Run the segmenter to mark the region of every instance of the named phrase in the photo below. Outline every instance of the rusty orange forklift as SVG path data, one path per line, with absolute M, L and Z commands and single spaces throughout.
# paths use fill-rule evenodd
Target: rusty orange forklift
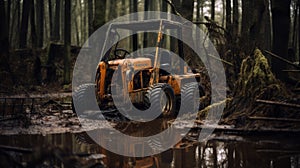
M 103 56 L 98 65 L 94 84 L 84 84 L 79 86 L 75 91 L 73 95 L 73 102 L 86 107 L 88 106 L 90 100 L 86 100 L 84 95 L 88 93 L 96 93 L 97 102 L 101 111 L 108 112 L 116 109 L 114 99 L 121 103 L 121 106 L 126 108 L 130 103 L 142 110 L 150 108 L 154 111 L 159 111 L 162 116 L 175 116 L 179 109 L 194 111 L 198 110 L 200 97 L 205 95 L 200 83 L 200 75 L 197 73 L 192 73 L 183 62 L 177 60 L 177 64 L 172 61 L 174 52 L 162 49 L 164 44 L 166 34 L 163 32 L 170 31 L 176 31 L 179 38 L 182 33 L 182 23 L 160 19 L 156 20 L 138 21 L 116 23 L 112 23 L 109 27 L 107 38 L 112 38 L 119 37 L 118 30 L 128 30 L 137 33 L 145 31 L 145 28 L 155 33 L 156 36 L 154 49 L 151 53 L 136 54 L 139 56 L 134 56 L 126 49 L 119 47 L 119 41 L 114 45 L 107 52 L 103 53 Z M 183 46 L 183 42 L 176 38 L 176 51 L 180 58 L 184 59 Z M 109 43 L 113 40 L 106 39 L 104 43 Z M 131 109 L 126 109 L 129 116 Z M 112 98 L 113 91 L 116 96 Z

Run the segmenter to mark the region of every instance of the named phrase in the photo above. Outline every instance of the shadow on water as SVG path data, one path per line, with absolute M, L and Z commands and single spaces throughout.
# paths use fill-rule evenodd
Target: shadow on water
M 257 137 L 243 137 L 228 135 L 215 135 L 208 141 L 201 143 L 183 142 L 178 144 L 172 149 L 157 155 L 143 158 L 124 157 L 105 150 L 95 143 L 84 133 L 76 134 L 67 133 L 63 134 L 35 135 L 20 135 L 0 136 L 0 164 L 5 167 L 83 167 L 175 167 L 262 167 L 279 168 L 283 167 L 287 168 L 289 167 L 293 168 L 300 167 L 300 149 L 299 138 L 291 136 L 282 138 L 273 136 Z

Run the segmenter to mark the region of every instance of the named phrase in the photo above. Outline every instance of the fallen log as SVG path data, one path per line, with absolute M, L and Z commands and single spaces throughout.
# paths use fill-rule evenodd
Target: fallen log
M 300 66 L 296 64 L 295 64 L 292 62 L 277 55 L 269 51 L 265 50 L 266 53 L 282 61 L 295 67 L 299 69 L 300 69 Z
M 259 120 L 268 121 L 272 121 L 287 122 L 299 122 L 300 124 L 300 120 L 299 119 L 287 118 L 280 118 L 266 117 L 248 117 L 249 119 L 254 120 Z
M 266 100 L 257 99 L 256 102 L 259 103 L 272 105 L 276 105 L 288 107 L 295 108 L 300 108 L 300 105 L 296 104 L 289 103 L 276 101 Z
M 16 147 L 10 146 L 0 145 L 0 149 L 4 150 L 17 152 L 24 153 L 32 153 L 33 151 L 33 150 L 28 148 Z
M 228 65 L 233 66 L 234 66 L 232 63 L 225 60 L 217 57 L 211 54 L 208 54 L 208 56 L 222 62 Z
M 300 73 L 300 70 L 281 70 L 284 72 L 289 72 Z
M 262 153 L 300 153 L 300 151 L 298 150 L 288 150 L 274 149 L 258 149 L 255 151 Z

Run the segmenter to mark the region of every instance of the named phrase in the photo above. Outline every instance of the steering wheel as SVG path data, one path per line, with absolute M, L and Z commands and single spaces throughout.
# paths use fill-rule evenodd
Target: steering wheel
M 130 55 L 130 52 L 126 50 L 121 48 L 118 48 L 114 50 L 114 54 L 116 57 L 117 58 L 121 59 L 125 58 L 126 55 Z

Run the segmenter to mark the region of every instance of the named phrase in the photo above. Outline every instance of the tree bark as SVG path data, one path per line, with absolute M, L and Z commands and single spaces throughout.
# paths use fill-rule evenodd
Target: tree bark
M 30 24 L 31 36 L 32 48 L 35 49 L 36 49 L 37 45 L 37 36 L 36 31 L 35 16 L 34 1 L 35 0 L 29 0 L 31 1 L 30 4 L 31 5 L 30 10 L 31 8 L 30 13 L 31 11 L 30 16 Z
M 65 31 L 64 25 L 65 21 L 65 19 L 64 12 L 65 14 L 64 5 L 65 1 L 64 0 L 60 0 L 60 7 L 61 5 L 60 10 L 61 8 L 60 13 L 60 39 L 63 40 Z
M 50 33 L 50 40 L 52 41 L 54 39 L 53 35 L 54 37 L 53 32 L 53 19 L 52 4 L 52 0 L 48 0 L 48 4 L 49 16 L 49 23 L 50 27 L 49 25 Z
M 94 31 L 93 28 L 93 18 L 94 14 L 93 9 L 93 0 L 88 0 L 88 33 L 90 37 Z
M 94 24 L 94 30 L 98 29 L 100 27 L 105 24 L 105 18 L 106 4 L 106 0 L 98 0 L 94 1 L 95 5 L 95 9 Z
M 60 7 L 60 0 L 56 0 L 55 5 L 56 3 L 55 14 L 55 23 L 54 28 L 54 32 L 53 36 L 54 34 L 54 39 L 52 40 L 57 41 L 61 40 L 60 39 L 60 10 L 61 12 Z
M 226 29 L 231 35 L 232 33 L 232 24 L 231 15 L 232 17 L 231 12 L 232 12 L 231 9 L 231 0 L 226 0 Z
M 132 37 L 132 51 L 136 51 L 138 48 L 138 36 L 137 34 L 133 34 Z M 130 2 L 130 12 L 132 13 L 136 13 L 138 9 L 137 8 L 137 0 L 130 0 L 131 4 Z M 135 20 L 138 18 L 132 18 Z M 135 33 L 134 31 L 133 33 Z
M 64 62 L 64 84 L 68 84 L 71 82 L 70 77 L 70 71 L 71 67 L 70 66 L 71 48 L 71 1 L 69 0 L 65 0 L 65 23 L 64 44 L 65 53 Z
M 211 3 L 211 20 L 215 21 L 215 0 L 212 0 Z
M 2 22 L 2 24 L 0 24 L 0 53 L 1 69 L 8 63 L 9 53 L 9 48 L 8 33 L 7 24 L 7 19 L 5 9 L 5 5 L 4 0 L 0 0 L 0 19 Z
M 0 19 L 2 22 L 2 24 L 0 24 L 0 64 L 0 72 L 5 71 L 9 73 L 10 75 L 11 80 L 13 84 L 15 83 L 15 79 L 14 75 L 11 70 L 9 62 L 9 31 L 7 25 L 7 18 L 5 10 L 5 4 L 4 0 L 0 0 Z M 7 78 L 4 73 L 0 73 L 1 74 L 0 78 L 3 79 L 1 82 L 2 83 L 4 79 L 8 79 Z M 1 75 L 4 74 L 4 76 Z
M 242 0 L 242 37 L 240 42 L 242 50 L 248 55 L 249 54 L 257 47 L 263 50 L 266 49 L 266 50 L 270 49 L 270 40 L 271 36 L 270 23 L 270 16 L 269 5 L 268 0 L 254 0 L 256 1 L 248 0 Z
M 300 0 L 298 0 L 298 6 L 297 4 L 298 12 L 298 30 L 300 29 Z M 299 61 L 300 57 L 300 34 L 298 31 L 298 61 Z
M 272 51 L 283 58 L 287 58 L 288 52 L 289 35 L 290 23 L 290 6 L 291 0 L 272 0 L 271 5 L 272 12 L 273 34 L 273 47 Z M 282 71 L 285 67 L 283 63 L 278 60 L 274 59 L 273 61 L 272 59 L 272 68 L 275 73 L 279 79 L 283 80 L 287 79 L 286 78 Z
M 37 17 L 37 25 L 38 29 L 37 27 L 38 36 L 37 36 L 38 38 L 37 47 L 41 48 L 43 47 L 44 28 L 44 2 L 43 0 L 39 0 L 35 2 L 37 2 L 37 11 L 38 9 L 37 14 L 38 12 Z
M 239 7 L 238 0 L 233 0 L 233 28 L 232 30 L 234 39 L 236 39 L 238 37 L 239 27 Z
M 109 14 L 108 15 L 108 19 L 109 21 L 116 18 L 117 17 L 116 4 L 116 0 L 110 0 L 110 3 L 108 3 L 109 6 L 108 10 L 109 8 L 108 12 Z M 137 3 L 136 4 L 137 6 Z
M 27 46 L 27 38 L 28 28 L 29 14 L 31 6 L 30 3 L 31 0 L 24 0 L 23 3 L 22 14 L 22 18 L 20 32 L 20 36 L 19 41 L 20 39 L 19 46 L 21 48 L 26 48 Z
M 147 47 L 148 43 L 148 33 L 146 32 L 144 32 L 143 37 L 143 47 Z M 145 12 L 149 11 L 149 0 L 144 0 L 144 10 Z M 144 19 L 148 19 L 148 17 L 147 13 L 145 13 L 144 18 Z
M 182 2 L 181 7 L 179 11 L 182 15 L 185 18 L 190 21 L 193 21 L 193 16 L 194 4 L 194 0 L 185 0 L 183 1 Z
M 16 36 L 16 45 L 14 46 L 19 47 L 19 43 L 20 39 L 19 40 L 20 34 L 20 32 L 18 30 L 20 29 L 21 15 L 21 11 L 20 0 L 17 0 L 16 2 L 17 14 L 17 18 L 16 33 L 17 31 L 15 38 Z
M 6 13 L 7 18 L 7 22 L 8 36 L 11 34 L 10 29 L 11 28 L 10 21 L 11 6 L 11 0 L 7 0 L 7 15 Z M 10 43 L 8 44 L 10 45 Z M 10 46 L 8 47 L 10 48 Z

